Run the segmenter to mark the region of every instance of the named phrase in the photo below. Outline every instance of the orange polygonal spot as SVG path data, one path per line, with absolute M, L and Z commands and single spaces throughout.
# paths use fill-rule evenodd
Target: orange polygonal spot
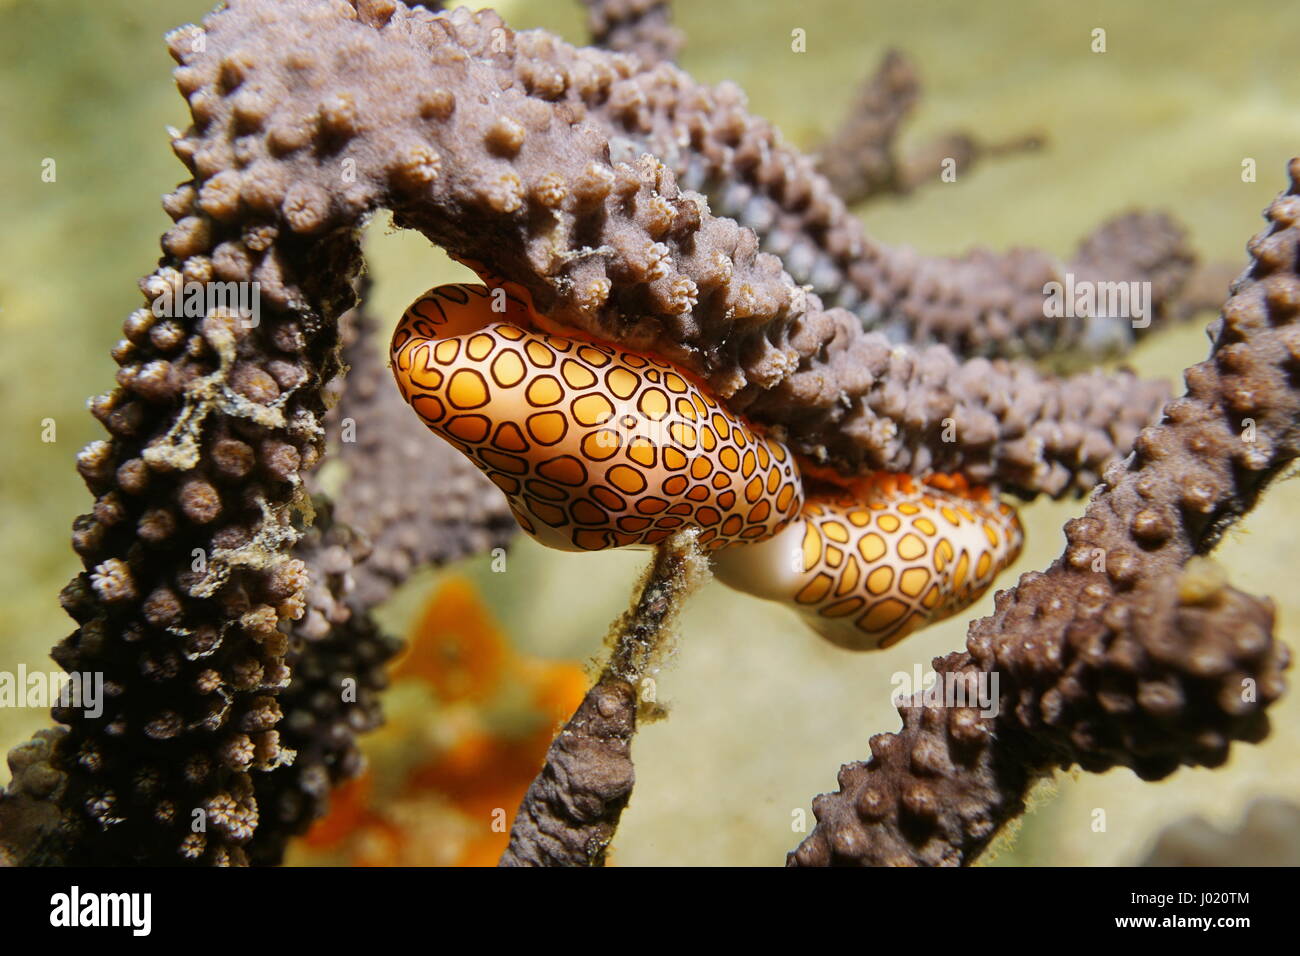
M 555 404 L 560 401 L 564 394 L 563 388 L 555 377 L 550 375 L 542 375 L 533 380 L 528 386 L 525 394 L 529 403 L 536 407 L 543 407 Z

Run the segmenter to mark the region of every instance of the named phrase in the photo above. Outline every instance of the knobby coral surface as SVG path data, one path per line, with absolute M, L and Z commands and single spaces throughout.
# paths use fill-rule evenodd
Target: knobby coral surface
M 555 320 L 677 360 L 801 453 L 848 471 L 953 472 L 1024 495 L 1083 492 L 1122 457 L 1165 393 L 1127 373 L 1054 378 L 1019 364 L 973 357 L 991 342 L 1032 336 L 1007 316 L 1059 268 L 1034 253 L 934 261 L 872 242 L 810 163 L 747 111 L 735 86 L 701 87 L 672 65 L 564 44 L 544 32 L 513 33 L 492 12 L 439 15 L 386 0 L 237 0 L 168 38 L 194 122 L 172 145 L 193 176 L 163 200 L 175 224 L 162 238 L 163 260 L 140 284 L 148 304 L 125 321 L 117 388 L 91 405 L 110 437 L 83 450 L 77 465 L 97 500 L 73 531 L 86 570 L 62 594 L 79 629 L 54 651 L 65 670 L 104 672 L 109 698 L 103 718 L 56 709 L 67 732 L 49 732 L 10 755 L 16 777 L 0 808 L 0 842 L 9 861 L 244 863 L 277 859 L 285 838 L 314 815 L 327 785 L 354 767 L 353 733 L 373 724 L 383 661 L 393 650 L 364 613 L 412 565 L 462 550 L 403 537 L 380 495 L 325 507 L 312 531 L 311 473 L 325 448 L 327 389 L 340 370 L 341 318 L 355 301 L 361 224 L 380 206 L 455 255 L 482 262 L 525 287 Z M 1078 544 L 1111 546 L 1107 573 L 1087 586 L 1117 590 L 1115 607 L 1156 614 L 1220 649 L 1225 610 L 1240 604 L 1264 635 L 1224 651 L 1233 666 L 1260 677 L 1260 701 L 1278 692 L 1263 606 L 1225 588 L 1180 613 L 1173 573 L 1195 538 L 1158 499 L 1176 479 L 1154 471 L 1148 485 L 1116 485 L 1073 530 Z M 1187 645 L 1170 642 L 1147 696 L 1166 709 L 1161 730 L 1131 731 L 1077 676 L 1049 689 L 1022 681 L 1024 724 L 1046 700 L 1036 765 L 1085 753 L 1080 735 L 1105 739 L 1107 759 L 1162 773 L 1192 752 L 1178 732 L 1179 692 L 1214 693 L 1179 681 Z M 1178 484 L 1214 519 L 1243 504 L 1282 454 L 1278 420 L 1262 412 L 1255 453 L 1220 465 L 1202 448 L 1204 481 Z M 1128 618 L 1098 615 L 1099 593 L 1053 589 L 1054 571 L 1020 589 L 1053 622 L 1077 611 L 1092 629 L 1129 627 Z M 198 316 L 163 307 L 189 283 L 258 282 L 260 320 L 211 304 Z M 357 363 L 357 448 L 341 455 L 395 454 L 380 396 Z M 949 312 L 993 331 L 947 336 L 958 349 L 904 345 L 863 328 L 945 323 Z M 970 662 L 1048 673 L 1035 655 L 994 639 L 972 641 Z M 467 476 L 462 499 L 480 511 L 449 533 L 483 547 L 501 528 Z M 1260 723 L 1254 711 L 1192 733 L 1203 760 Z M 1146 489 L 1154 504 L 1110 520 L 1092 513 Z M 985 765 L 943 778 L 987 795 L 991 781 Z M 804 277 L 857 312 L 828 308 L 796 283 Z M 1015 810 L 1002 790 L 982 817 L 995 824 Z M 800 858 L 829 860 L 825 825 Z M 1205 442 L 1215 436 L 1189 423 L 1169 444 Z M 1127 265 L 1143 274 L 1168 266 L 1167 253 Z M 973 822 L 962 848 L 973 852 L 988 834 Z M 1230 400 L 1247 404 L 1262 395 L 1254 379 Z M 972 722 L 975 750 L 1001 766 Z M 1156 437 L 1137 458 L 1158 469 Z M 360 572 L 368 548 L 390 557 Z M 760 246 L 781 249 L 793 275 Z M 711 204 L 758 228 L 713 214 Z M 1131 530 L 1144 547 L 1121 547 Z
M 963 471 L 976 482 L 997 483 L 1027 495 L 1084 490 L 1157 410 L 1164 392 L 1128 375 L 1053 379 L 1020 365 L 960 359 L 944 348 L 900 349 L 881 335 L 864 334 L 856 318 L 803 293 L 749 230 L 710 214 L 702 196 L 680 191 L 666 166 L 647 156 L 630 163 L 608 161 L 609 136 L 586 100 L 616 103 L 654 77 L 716 109 L 729 102 L 729 90 L 700 88 L 670 65 L 645 73 L 637 60 L 593 50 L 575 50 L 540 32 L 513 34 L 491 14 L 456 11 L 446 17 L 400 8 L 368 23 L 315 3 L 269 12 L 251 3 L 212 18 L 206 54 L 184 55 L 188 33 L 174 38 L 186 60 L 177 80 L 198 108 L 196 128 L 175 143 L 209 191 L 168 233 L 172 243 L 225 217 L 285 232 L 296 241 L 339 233 L 376 205 L 391 205 L 399 224 L 416 228 L 458 255 L 484 262 L 523 284 L 555 319 L 617 341 L 657 350 L 699 372 L 735 407 L 783 432 L 797 450 L 850 470 Z M 260 67 L 234 87 L 223 62 L 242 58 Z M 231 241 L 221 249 L 239 263 L 251 255 L 246 243 Z M 272 248 L 247 275 L 279 259 Z M 973 266 L 984 279 L 997 269 Z
M 576 50 L 546 35 L 528 34 L 506 54 L 526 89 L 567 104 L 607 133 L 614 159 L 631 162 L 647 151 L 668 166 L 684 188 L 702 192 L 714 213 L 731 218 L 754 232 L 762 249 L 779 256 L 788 274 L 828 304 L 852 311 L 865 330 L 883 332 L 891 342 L 942 343 L 964 355 L 1037 356 L 1073 349 L 1104 356 L 1128 342 L 1122 322 L 1080 323 L 1072 317 L 1047 317 L 1044 312 L 1044 285 L 1063 281 L 1076 268 L 1034 249 L 1014 249 L 1002 254 L 979 249 L 957 258 L 923 256 L 905 247 L 891 248 L 870 237 L 811 158 L 798 153 L 768 122 L 747 112 L 744 93 L 733 83 L 705 87 L 668 63 L 648 66 L 588 50 Z M 1146 231 L 1149 248 L 1142 258 L 1146 266 L 1179 278 L 1152 291 L 1175 295 L 1191 259 L 1179 228 L 1163 215 L 1160 227 Z M 610 79 L 596 84 L 559 79 L 577 55 Z M 1153 314 L 1158 320 L 1170 310 L 1169 300 L 1153 297 Z

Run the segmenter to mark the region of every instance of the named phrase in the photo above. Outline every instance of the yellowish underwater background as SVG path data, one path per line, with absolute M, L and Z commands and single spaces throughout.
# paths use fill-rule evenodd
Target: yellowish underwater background
M 862 215 L 871 235 L 933 253 L 1034 244 L 1064 258 L 1099 221 L 1135 205 L 1170 210 L 1187 226 L 1202 260 L 1245 264 L 1244 244 L 1263 225 L 1259 213 L 1284 183 L 1284 163 L 1300 151 L 1299 6 L 1260 0 L 1071 3 L 1066 0 L 758 3 L 679 3 L 675 15 L 688 40 L 680 63 L 702 81 L 734 80 L 748 91 L 750 107 L 806 148 L 830 131 L 886 47 L 902 47 L 920 66 L 926 93 L 903 139 L 912 146 L 956 126 L 995 141 L 1036 129 L 1048 134 L 1047 151 L 989 162 L 959 180 L 867 206 Z M 0 0 L 0 481 L 0 670 L 51 668 L 47 648 L 73 626 L 57 605 L 57 591 L 80 567 L 68 543 L 71 519 L 91 504 L 72 463 L 78 449 L 103 433 L 84 408 L 87 397 L 111 388 L 115 367 L 108 356 L 124 317 L 141 302 L 135 283 L 158 259 L 158 235 L 169 225 L 157 198 L 187 175 L 168 147 L 166 125 L 187 125 L 161 37 L 165 30 L 207 12 L 205 0 Z M 775 864 L 802 838 L 793 821 L 815 794 L 833 788 L 840 763 L 866 757 L 871 734 L 898 728 L 890 678 L 962 645 L 967 621 L 990 610 L 989 597 L 967 617 L 935 626 L 882 653 L 854 656 L 818 641 L 787 612 L 711 584 L 691 601 L 658 688 L 670 718 L 641 728 L 634 745 L 638 783 L 612 849 L 616 864 Z M 995 864 L 1114 865 L 1140 861 L 1160 827 L 1191 812 L 1231 827 L 1253 797 L 1269 794 L 1300 801 L 1300 695 L 1292 693 L 1273 709 L 1274 733 L 1260 746 L 1237 746 L 1227 767 L 1182 771 L 1155 785 L 1124 771 L 1060 776 L 1045 790 Z M 582 661 L 598 653 L 608 624 L 625 606 L 645 555 L 549 553 L 521 537 L 501 574 L 479 559 L 455 569 L 473 579 L 521 655 Z M 1300 482 L 1281 482 L 1216 552 L 1236 587 L 1275 598 L 1280 638 L 1300 647 Z M 457 270 L 418 235 L 394 233 L 381 219 L 367 235 L 378 310 L 395 318 L 414 296 Z M 1205 317 L 1151 338 L 1127 360 L 1145 375 L 1170 379 L 1206 354 Z M 1082 511 L 1083 502 L 1039 502 L 1023 509 L 1029 544 L 1003 587 L 1023 571 L 1045 567 L 1062 548 L 1061 523 Z M 577 3 L 519 1 L 496 5 L 512 27 L 549 27 L 573 42 L 586 42 Z M 387 626 L 403 634 L 441 575 L 418 575 L 381 614 Z M 0 709 L 0 749 L 12 746 L 49 720 L 43 711 Z M 1107 53 L 1090 52 L 1093 29 L 1106 29 Z M 807 52 L 790 51 L 794 28 L 806 30 Z M 57 161 L 57 181 L 41 182 L 43 159 Z M 1245 158 L 1257 161 L 1258 182 L 1240 179 Z M 40 441 L 45 419 L 55 420 L 57 441 Z M 1097 809 L 1105 810 L 1105 832 L 1094 829 Z

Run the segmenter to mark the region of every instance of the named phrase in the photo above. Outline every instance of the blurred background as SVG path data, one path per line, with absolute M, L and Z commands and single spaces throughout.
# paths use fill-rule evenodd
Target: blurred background
M 1038 129 L 1049 137 L 1046 150 L 986 162 L 959 182 L 873 203 L 861 213 L 872 236 L 937 254 L 1032 244 L 1064 258 L 1099 221 L 1135 205 L 1172 211 L 1188 229 L 1201 260 L 1245 264 L 1244 244 L 1263 225 L 1259 213 L 1284 183 L 1284 162 L 1300 152 L 1299 6 L 1261 0 L 1068 3 L 1062 0 L 987 3 L 719 0 L 676 7 L 676 22 L 687 38 L 679 63 L 703 82 L 736 81 L 748 92 L 750 108 L 806 148 L 830 133 L 885 49 L 897 45 L 919 64 L 924 96 L 903 136 L 904 150 L 957 126 L 995 142 Z M 209 0 L 0 0 L 0 556 L 0 670 L 49 669 L 48 647 L 73 628 L 57 604 L 58 589 L 81 568 L 68 542 L 70 523 L 92 500 L 72 467 L 76 451 L 103 432 L 85 410 L 86 399 L 111 387 L 121 320 L 142 301 L 134 283 L 158 260 L 158 236 L 170 224 L 157 200 L 187 173 L 169 150 L 166 126 L 187 126 L 186 106 L 172 83 L 162 33 L 207 11 Z M 416 641 L 388 696 L 389 725 L 367 741 L 373 771 L 340 795 L 335 811 L 292 856 L 297 863 L 492 863 L 504 840 L 489 827 L 493 807 L 512 813 L 558 722 L 576 703 L 608 625 L 625 607 L 645 554 L 560 554 L 520 538 L 500 574 L 484 559 L 414 578 L 381 613 L 385 626 Z M 822 643 L 785 611 L 712 584 L 690 602 L 658 689 L 669 718 L 641 727 L 634 745 L 638 784 L 611 851 L 614 865 L 778 864 L 803 836 L 791 824 L 816 793 L 834 789 L 839 764 L 868 756 L 867 738 L 898 727 L 890 678 L 962 645 L 967 621 L 988 612 L 992 599 L 885 652 L 856 656 Z M 1162 827 L 1192 813 L 1232 829 L 1256 796 L 1300 800 L 1300 697 L 1293 693 L 1273 709 L 1274 733 L 1260 746 L 1238 746 L 1219 770 L 1183 770 L 1160 784 L 1144 784 L 1127 771 L 1060 776 L 1037 790 L 1031 811 L 985 863 L 1111 865 L 1143 860 Z M 1276 599 L 1281 639 L 1300 647 L 1299 482 L 1280 482 L 1216 552 L 1235 586 Z M 366 233 L 377 313 L 394 317 L 426 287 L 464 274 L 419 235 L 398 233 L 380 217 Z M 1205 316 L 1149 339 L 1126 360 L 1145 375 L 1171 380 L 1206 355 Z M 1038 502 L 1023 509 L 1028 541 L 1020 563 L 998 583 L 1047 565 L 1063 548 L 1062 524 L 1083 502 Z M 513 28 L 547 27 L 573 42 L 587 42 L 577 3 L 518 1 L 494 5 Z M 49 721 L 45 711 L 0 708 L 0 746 L 6 750 Z M 807 30 L 807 53 L 790 52 L 791 29 Z M 1107 53 L 1090 52 L 1091 30 L 1107 30 Z M 1258 182 L 1241 182 L 1242 159 L 1257 161 Z M 57 161 L 57 181 L 41 181 L 46 158 Z M 58 439 L 42 442 L 43 420 L 54 419 Z M 1105 810 L 1105 832 L 1095 831 L 1095 809 Z

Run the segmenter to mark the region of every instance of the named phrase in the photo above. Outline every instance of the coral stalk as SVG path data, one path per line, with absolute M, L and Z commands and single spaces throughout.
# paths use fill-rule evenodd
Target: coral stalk
M 670 63 L 648 64 L 596 50 L 573 48 L 539 31 L 515 34 L 515 43 L 492 46 L 490 29 L 466 41 L 483 56 L 492 55 L 533 97 L 567 105 L 575 117 L 597 124 L 608 138 L 614 162 L 635 163 L 644 152 L 654 155 L 670 169 L 683 189 L 703 192 L 713 215 L 731 218 L 754 233 L 762 250 L 778 256 L 796 284 L 810 287 L 822 304 L 851 310 L 865 331 L 880 331 L 893 343 L 943 344 L 965 356 L 1039 356 L 1092 347 L 1090 323 L 1045 313 L 1045 285 L 1064 281 L 1075 267 L 1035 249 L 1013 249 L 1002 254 L 978 249 L 960 257 L 928 257 L 906 247 L 890 247 L 870 237 L 811 159 L 794 149 L 771 124 L 747 111 L 744 93 L 733 83 L 704 86 Z M 1185 277 L 1190 259 L 1181 230 L 1164 216 L 1165 226 L 1148 232 L 1147 269 Z M 1111 316 L 1105 324 L 1110 337 L 1122 339 L 1125 316 Z M 1152 297 L 1152 318 L 1162 318 L 1172 306 L 1167 298 Z M 1152 293 L 1176 293 L 1177 287 L 1161 283 Z M 1097 348 L 1102 355 L 1112 347 L 1104 337 Z
M 711 215 L 701 197 L 680 191 L 668 169 L 649 157 L 632 164 L 607 161 L 609 142 L 599 125 L 580 121 L 584 98 L 616 98 L 635 61 L 591 50 L 574 51 L 542 33 L 513 34 L 490 13 L 445 15 L 363 4 L 359 22 L 307 1 L 263 15 L 257 2 L 245 2 L 210 17 L 205 54 L 188 53 L 187 31 L 172 39 L 182 60 L 177 79 L 198 107 L 199 122 L 175 147 L 202 175 L 216 181 L 203 208 L 186 208 L 168 242 L 207 226 L 208 210 L 304 241 L 354 223 L 374 205 L 391 205 L 398 224 L 419 229 L 454 254 L 484 263 L 528 288 L 539 308 L 559 322 L 635 347 L 652 349 L 702 375 L 733 406 L 782 431 L 796 450 L 849 471 L 964 471 L 975 482 L 1001 485 L 1028 496 L 1082 491 L 1156 412 L 1164 393 L 1127 375 L 1054 380 L 1024 368 L 985 362 L 963 363 L 945 349 L 912 351 L 863 332 L 856 318 L 803 293 L 749 230 Z M 245 85 L 223 93 L 225 59 L 258 64 Z M 347 49 L 372 65 L 361 74 L 318 51 Z M 248 262 L 248 247 L 234 241 L 223 247 L 222 262 Z M 293 80 L 302 69 L 317 77 L 310 87 Z

